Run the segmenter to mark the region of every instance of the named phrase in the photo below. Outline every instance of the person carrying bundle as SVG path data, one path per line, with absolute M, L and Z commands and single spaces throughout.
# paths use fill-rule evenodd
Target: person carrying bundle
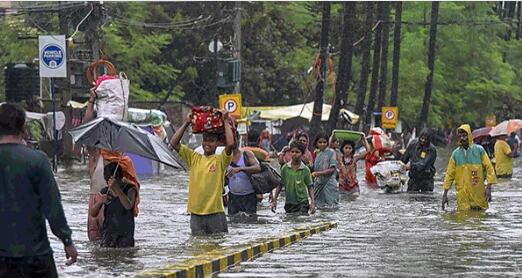
M 227 233 L 228 231 L 222 196 L 223 189 L 226 170 L 232 159 L 232 153 L 235 147 L 234 140 L 234 132 L 230 122 L 228 111 L 222 110 L 217 110 L 221 116 L 222 131 L 225 135 L 225 151 L 218 155 L 215 154 L 221 134 L 208 132 L 203 132 L 203 155 L 197 153 L 185 145 L 180 143 L 182 137 L 186 130 L 193 122 L 197 123 L 199 119 L 191 113 L 187 115 L 182 125 L 176 132 L 172 138 L 170 144 L 173 149 L 178 153 L 189 168 L 188 199 L 187 207 L 190 214 L 190 226 L 192 235 L 205 235 L 217 233 Z

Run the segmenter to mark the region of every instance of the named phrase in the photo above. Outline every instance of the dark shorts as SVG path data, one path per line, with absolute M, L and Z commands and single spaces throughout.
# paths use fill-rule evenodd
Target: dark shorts
M 414 192 L 422 191 L 423 192 L 432 192 L 434 189 L 434 182 L 433 178 L 429 179 L 414 179 L 410 178 L 408 181 L 408 186 L 407 191 Z
M 129 235 L 120 235 L 107 233 L 103 233 L 102 238 L 101 246 L 103 247 L 116 248 L 125 248 L 134 247 L 135 244 L 133 236 Z
M 242 195 L 235 195 L 229 192 L 228 214 L 231 215 L 236 214 L 240 212 L 244 212 L 250 214 L 256 214 L 257 210 L 257 198 L 255 193 L 250 194 L 241 196 Z
M 308 203 L 294 204 L 290 204 L 286 203 L 284 207 L 285 211 L 288 213 L 297 213 L 308 214 L 308 212 L 310 208 Z
M 228 229 L 226 217 L 224 212 L 214 214 L 206 215 L 199 215 L 191 214 L 190 223 L 191 232 L 193 236 L 206 235 L 217 233 L 228 233 Z
M 6 257 L 0 257 L 0 278 L 6 278 L 19 277 L 23 278 L 28 277 L 38 277 L 53 278 L 58 277 L 53 255 L 52 253 L 47 255 L 27 257 L 16 258 Z

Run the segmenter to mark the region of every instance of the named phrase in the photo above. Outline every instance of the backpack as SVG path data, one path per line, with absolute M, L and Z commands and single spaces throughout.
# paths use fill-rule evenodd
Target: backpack
M 261 167 L 261 171 L 253 174 L 249 174 L 250 180 L 256 194 L 262 194 L 270 192 L 277 187 L 283 185 L 280 173 L 266 161 L 258 161 Z M 250 166 L 248 163 L 248 159 L 244 151 L 243 156 L 245 160 L 245 165 Z

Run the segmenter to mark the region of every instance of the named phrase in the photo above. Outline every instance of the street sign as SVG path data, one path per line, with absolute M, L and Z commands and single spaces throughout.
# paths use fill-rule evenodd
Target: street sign
M 391 129 L 395 129 L 398 121 L 398 107 L 382 107 L 381 120 L 381 127 L 384 128 Z
M 66 48 L 65 35 L 55 35 L 53 36 L 39 36 L 39 65 L 40 77 L 60 77 L 64 78 L 67 77 L 67 69 Z
M 496 116 L 494 115 L 488 115 L 487 117 L 486 115 L 485 122 L 485 126 L 488 127 L 495 127 L 497 124 L 496 120 Z
M 227 94 L 223 95 L 219 95 L 219 107 L 226 110 L 233 116 L 237 118 L 241 118 L 241 95 L 239 94 Z

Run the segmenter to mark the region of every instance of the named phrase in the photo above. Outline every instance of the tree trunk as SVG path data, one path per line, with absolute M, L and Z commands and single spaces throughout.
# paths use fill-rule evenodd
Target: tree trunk
M 343 2 L 343 17 L 340 52 L 341 51 L 336 88 L 336 97 L 331 110 L 328 123 L 327 130 L 328 135 L 336 126 L 338 121 L 340 109 L 346 104 L 347 96 L 347 89 L 352 77 L 351 66 L 352 68 L 354 23 L 355 19 L 355 10 L 356 2 Z
M 355 113 L 360 116 L 360 123 L 364 123 L 364 118 L 365 118 L 363 114 L 364 110 L 364 103 L 366 95 L 368 79 L 369 75 L 369 66 L 371 58 L 371 46 L 372 44 L 371 39 L 373 11 L 373 6 L 374 6 L 372 2 L 364 2 L 366 11 L 364 30 L 364 38 L 361 45 L 362 53 L 362 63 L 361 68 L 360 81 L 358 90 L 358 94 L 355 109 Z
M 329 35 L 330 23 L 330 2 L 323 2 L 322 21 L 321 31 L 320 46 L 320 59 L 321 63 L 320 72 L 317 82 L 315 90 L 315 98 L 313 110 L 313 114 L 311 124 L 311 132 L 313 136 L 322 130 L 321 125 L 322 108 L 323 104 L 323 98 L 325 89 L 326 81 L 326 73 L 328 54 Z
M 517 26 L 517 40 L 521 40 L 519 39 L 522 38 L 522 4 L 521 2 L 517 2 L 517 17 L 518 21 Z
M 381 111 L 381 107 L 385 106 L 385 102 L 387 83 L 388 52 L 389 38 L 390 28 L 389 19 L 390 7 L 390 3 L 385 1 L 383 3 L 383 14 L 382 19 L 384 23 L 383 27 L 382 36 L 381 58 L 380 67 L 380 78 L 379 91 L 377 111 Z
M 433 78 L 435 58 L 436 37 L 438 20 L 439 2 L 434 0 L 432 3 L 431 19 L 430 36 L 429 40 L 428 63 L 428 67 L 429 71 L 425 85 L 425 91 L 421 113 L 419 119 L 419 130 L 427 126 L 429 110 L 429 106 L 432 92 Z
M 377 5 L 378 7 L 377 18 L 379 23 L 375 35 L 375 41 L 373 54 L 372 77 L 370 87 L 370 92 L 368 101 L 367 105 L 366 118 L 366 128 L 370 124 L 373 110 L 375 105 L 375 98 L 377 97 L 377 93 L 379 77 L 379 72 L 380 56 L 382 36 L 383 23 L 382 21 L 383 17 L 384 3 L 379 1 Z
M 392 80 L 390 102 L 390 106 L 397 106 L 398 102 L 398 92 L 399 74 L 400 54 L 401 38 L 401 34 L 402 6 L 402 2 L 398 1 L 396 4 L 395 20 L 394 33 L 394 43 L 392 73 Z

